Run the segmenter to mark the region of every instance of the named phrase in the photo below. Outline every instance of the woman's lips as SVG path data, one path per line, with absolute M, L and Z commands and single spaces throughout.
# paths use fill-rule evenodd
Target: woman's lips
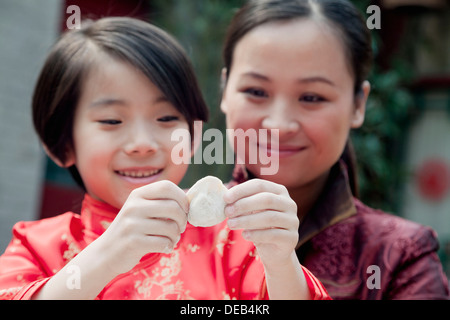
M 267 156 L 278 156 L 280 158 L 288 157 L 298 153 L 306 149 L 306 147 L 302 146 L 290 146 L 286 145 L 276 146 L 268 145 L 264 145 L 258 144 L 258 148 L 266 152 Z

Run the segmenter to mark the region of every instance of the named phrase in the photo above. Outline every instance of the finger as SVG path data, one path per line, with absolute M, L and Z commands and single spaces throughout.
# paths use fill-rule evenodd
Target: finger
M 176 223 L 179 229 L 179 232 L 182 233 L 185 231 L 187 223 L 187 214 L 180 208 L 179 203 L 173 200 L 157 200 L 153 201 L 151 205 L 147 211 L 147 218 L 162 219 Z
M 143 235 L 150 236 L 156 236 L 165 237 L 171 240 L 172 243 L 176 244 L 179 240 L 181 231 L 177 223 L 171 220 L 155 219 L 151 218 L 141 222 L 140 231 Z
M 268 192 L 280 195 L 288 195 L 288 191 L 284 186 L 270 181 L 259 179 L 253 179 L 240 184 L 235 186 L 227 190 L 224 196 L 224 201 L 230 204 L 235 202 L 240 199 L 259 193 L 264 192 Z
M 189 210 L 189 202 L 187 198 L 186 194 L 182 189 L 172 182 L 167 180 L 162 180 L 136 189 L 132 191 L 133 197 L 139 197 L 148 200 L 163 200 L 163 199 L 176 201 L 182 210 L 187 214 Z
M 298 216 L 286 214 L 284 212 L 272 211 L 264 211 L 248 215 L 246 215 L 228 219 L 227 223 L 230 229 L 234 230 L 241 229 L 257 230 L 258 229 L 262 230 L 265 229 L 284 229 L 293 231 L 297 232 L 299 225 L 299 221 L 297 217 Z
M 229 217 L 234 217 L 244 215 L 252 214 L 261 211 L 271 210 L 276 211 L 289 211 L 296 214 L 297 211 L 295 202 L 289 197 L 281 196 L 273 193 L 267 192 L 262 192 L 243 198 L 242 198 L 231 204 L 228 204 L 225 208 L 225 214 Z
M 149 236 L 145 238 L 146 247 L 149 248 L 147 252 L 162 253 L 168 253 L 172 251 L 175 248 L 176 244 L 172 239 L 163 236 L 159 236 L 153 235 L 154 236 Z
M 164 199 L 160 200 L 148 200 L 139 198 L 137 199 L 133 199 L 132 203 L 128 203 L 124 211 L 129 212 L 134 216 L 140 217 L 140 219 L 159 219 L 173 221 L 178 225 L 180 232 L 184 232 L 186 227 L 187 221 L 187 217 L 186 213 L 182 210 L 177 202 L 173 200 L 168 200 Z

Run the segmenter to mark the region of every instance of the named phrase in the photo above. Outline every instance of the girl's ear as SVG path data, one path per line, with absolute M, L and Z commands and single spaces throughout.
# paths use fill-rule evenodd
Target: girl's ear
M 193 157 L 195 153 L 201 144 L 203 133 L 203 121 L 197 120 L 195 121 L 194 122 L 193 131 L 193 135 L 191 145 L 191 157 Z
M 367 100 L 370 92 L 371 87 L 369 82 L 368 81 L 364 81 L 362 85 L 362 92 L 357 95 L 355 99 L 355 109 L 353 115 L 353 117 L 351 123 L 351 127 L 353 128 L 357 128 L 361 127 L 364 122 L 366 107 Z
M 59 166 L 63 168 L 68 168 L 75 164 L 75 156 L 72 150 L 67 152 L 66 161 L 62 162 L 59 158 L 54 155 L 50 151 L 46 145 L 43 145 L 44 150 L 51 160 L 53 161 Z

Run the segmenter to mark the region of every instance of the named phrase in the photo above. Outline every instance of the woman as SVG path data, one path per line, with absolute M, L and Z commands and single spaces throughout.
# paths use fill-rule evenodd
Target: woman
M 368 207 L 356 198 L 355 168 L 349 136 L 350 129 L 363 125 L 366 103 L 371 87 L 366 80 L 372 60 L 370 35 L 359 12 L 350 2 L 343 0 L 251 0 L 236 13 L 229 27 L 224 47 L 223 93 L 221 108 L 226 115 L 227 129 L 277 130 L 278 144 L 257 141 L 258 150 L 279 157 L 279 169 L 274 175 L 261 175 L 264 163 L 250 163 L 250 145 L 240 157 L 247 160 L 244 166 L 236 166 L 233 176 L 234 207 L 243 204 L 257 206 L 263 199 L 262 194 L 275 193 L 279 185 L 284 185 L 297 206 L 297 215 L 300 221 L 299 238 L 295 250 L 298 261 L 319 278 L 333 299 L 449 299 L 448 284 L 437 255 L 438 243 L 435 232 L 429 228 Z M 244 228 L 257 212 L 234 213 L 231 228 Z M 272 212 L 281 211 L 273 200 Z M 278 219 L 275 213 L 266 219 Z M 252 187 L 255 192 L 244 192 Z M 258 181 L 259 189 L 252 186 Z

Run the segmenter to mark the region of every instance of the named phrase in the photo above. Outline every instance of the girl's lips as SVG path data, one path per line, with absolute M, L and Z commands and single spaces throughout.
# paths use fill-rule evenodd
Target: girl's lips
M 148 184 L 159 180 L 160 173 L 164 170 L 162 169 L 158 169 L 146 167 L 147 168 L 128 168 L 117 170 L 115 170 L 115 173 L 124 180 L 133 184 Z

